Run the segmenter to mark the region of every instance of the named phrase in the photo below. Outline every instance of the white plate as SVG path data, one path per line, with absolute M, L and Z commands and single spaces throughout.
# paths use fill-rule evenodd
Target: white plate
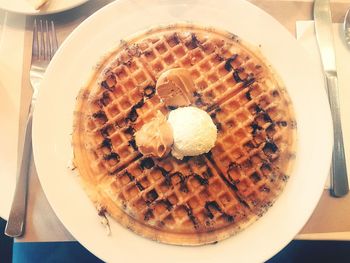
M 56 13 L 64 11 L 78 6 L 88 1 L 89 0 L 49 0 L 49 2 L 43 6 L 40 10 L 36 10 L 32 4 L 37 0 L 0 0 L 0 9 L 2 9 L 13 12 L 18 13 L 29 15 L 40 15 Z
M 109 262 L 135 262 L 140 259 L 144 262 L 260 262 L 268 259 L 289 243 L 306 222 L 319 200 L 329 169 L 332 146 L 332 128 L 329 107 L 323 84 L 323 77 L 316 60 L 312 60 L 289 32 L 272 18 L 261 10 L 246 1 L 217 0 L 203 1 L 142 0 L 134 1 L 121 0 L 112 3 L 96 13 L 79 26 L 67 39 L 54 58 L 43 81 L 34 119 L 33 137 L 35 161 L 41 183 L 51 205 L 59 218 L 76 239 L 97 256 Z M 181 21 L 191 21 L 199 24 L 213 26 L 229 30 L 255 45 L 261 45 L 262 51 L 279 73 L 286 85 L 294 104 L 298 125 L 298 149 L 295 169 L 284 191 L 275 204 L 260 220 L 239 234 L 215 245 L 196 247 L 181 247 L 160 244 L 140 237 L 112 221 L 112 236 L 106 236 L 104 227 L 100 225 L 95 209 L 83 190 L 77 179 L 67 167 L 72 154 L 71 143 L 71 134 L 75 99 L 79 90 L 88 80 L 92 69 L 104 54 L 117 45 L 121 39 L 146 28 L 160 24 L 174 23 Z

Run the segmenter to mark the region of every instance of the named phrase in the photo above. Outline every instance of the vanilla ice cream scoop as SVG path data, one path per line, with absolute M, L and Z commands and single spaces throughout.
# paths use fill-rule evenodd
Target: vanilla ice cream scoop
M 174 143 L 172 149 L 172 155 L 179 159 L 183 159 L 184 156 L 194 156 L 209 152 L 214 147 L 217 137 L 217 129 L 210 116 L 208 113 L 198 108 L 189 106 L 190 107 L 185 107 L 179 108 L 170 112 L 168 119 L 171 128 L 172 126 Z

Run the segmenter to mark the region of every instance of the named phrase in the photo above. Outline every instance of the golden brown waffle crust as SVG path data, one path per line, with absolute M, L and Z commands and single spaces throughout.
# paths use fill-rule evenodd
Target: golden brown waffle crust
M 120 224 L 140 235 L 160 242 L 179 245 L 200 245 L 213 243 L 228 238 L 250 225 L 265 213 L 281 193 L 292 172 L 296 141 L 296 124 L 291 102 L 283 83 L 257 48 L 251 46 L 232 33 L 214 28 L 185 23 L 154 27 L 122 41 L 118 47 L 109 53 L 99 62 L 88 83 L 80 92 L 77 98 L 74 119 L 72 141 L 74 160 L 82 184 L 90 198 L 98 207 L 102 207 Z M 146 160 L 132 144 L 132 135 L 125 131 L 137 130 L 159 110 L 167 115 L 169 111 L 156 95 L 146 96 L 145 88 L 154 86 L 159 75 L 166 70 L 175 67 L 184 67 L 190 70 L 198 89 L 196 105 L 209 113 L 219 128 L 217 144 L 209 154 L 180 161 L 170 156 L 160 160 L 152 159 L 153 165 L 150 169 L 142 167 L 142 161 Z M 205 43 L 221 46 L 213 52 L 206 50 Z M 194 36 L 197 42 L 194 48 L 184 40 Z M 175 33 L 178 38 L 174 46 L 167 39 Z M 129 117 L 132 110 L 137 112 L 136 119 Z M 114 79 L 110 88 L 107 84 L 112 75 Z M 173 50 L 179 47 L 180 56 Z M 133 107 L 138 101 L 139 107 Z M 187 192 L 182 189 L 185 184 Z M 179 170 L 182 176 L 176 175 Z

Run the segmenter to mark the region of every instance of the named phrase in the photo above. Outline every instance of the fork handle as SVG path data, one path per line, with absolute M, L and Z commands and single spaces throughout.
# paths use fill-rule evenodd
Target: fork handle
M 336 197 L 340 197 L 346 195 L 349 190 L 347 173 L 346 162 L 341 122 L 340 113 L 339 93 L 337 85 L 337 78 L 336 74 L 326 74 L 326 81 L 328 94 L 332 116 L 333 121 L 334 133 L 334 145 L 332 158 L 331 179 L 331 194 Z
M 25 135 L 21 162 L 20 166 L 18 170 L 19 174 L 17 178 L 16 188 L 15 191 L 7 224 L 5 230 L 5 235 L 12 237 L 18 237 L 23 234 L 26 212 L 27 190 L 28 176 L 31 156 L 32 150 L 32 111 L 30 111 L 27 121 L 25 131 Z

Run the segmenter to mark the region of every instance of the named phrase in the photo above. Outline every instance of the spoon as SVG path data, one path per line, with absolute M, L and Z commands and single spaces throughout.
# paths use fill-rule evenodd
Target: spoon
M 345 41 L 350 49 L 350 7 L 347 11 L 345 16 L 343 25 L 344 29 L 345 37 Z

